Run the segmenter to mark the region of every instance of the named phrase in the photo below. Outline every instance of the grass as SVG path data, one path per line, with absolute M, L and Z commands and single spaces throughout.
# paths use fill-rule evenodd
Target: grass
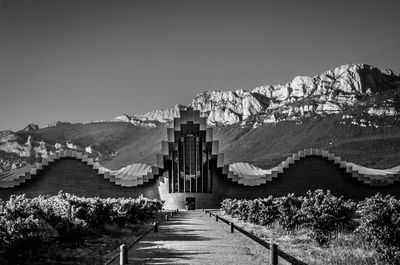
M 57 243 L 40 249 L 32 258 L 28 263 L 34 265 L 45 264 L 55 264 L 88 265 L 103 264 L 112 258 L 115 254 L 119 252 L 119 246 L 122 244 L 128 244 L 134 241 L 139 236 L 152 227 L 154 222 L 162 220 L 165 215 L 159 212 L 154 218 L 135 224 L 128 224 L 121 228 L 113 225 L 108 225 L 103 233 L 98 233 L 94 232 L 88 235 L 81 246 L 73 248 L 65 244 Z
M 275 125 L 271 124 L 266 124 L 254 129 L 237 125 L 231 125 L 215 127 L 216 134 L 220 142 L 220 152 L 224 153 L 225 163 L 242 162 L 248 162 L 263 168 L 273 167 L 293 153 L 306 148 L 317 148 L 329 150 L 347 161 L 365 166 L 377 168 L 390 168 L 400 164 L 400 126 L 384 127 L 375 128 L 371 127 L 364 128 L 359 126 L 340 124 L 342 115 L 331 115 L 324 118 L 310 118 L 305 120 L 300 125 L 293 122 L 281 122 Z M 152 164 L 156 163 L 156 154 L 161 152 L 161 142 L 166 136 L 166 128 L 162 126 L 154 128 L 145 128 L 128 123 L 120 122 L 104 122 L 102 123 L 80 124 L 63 124 L 58 126 L 27 132 L 21 131 L 17 133 L 20 138 L 25 140 L 30 134 L 35 141 L 43 141 L 53 145 L 57 142 L 62 143 L 69 141 L 82 147 L 91 145 L 97 150 L 105 154 L 117 153 L 115 157 L 103 159 L 100 163 L 111 169 L 117 169 L 132 163 L 137 162 Z
M 381 265 L 386 264 L 378 259 L 378 254 L 371 248 L 356 234 L 351 234 L 339 233 L 337 237 L 333 239 L 329 247 L 320 247 L 308 236 L 309 231 L 303 228 L 296 231 L 292 234 L 288 234 L 280 228 L 278 224 L 268 227 L 248 223 L 231 217 L 223 212 L 217 213 L 224 218 L 233 222 L 238 226 L 269 242 L 271 241 L 275 242 L 280 250 L 310 265 Z
M 309 119 L 300 124 L 295 124 L 295 122 L 281 122 L 276 125 L 266 124 L 255 129 L 244 132 L 237 124 L 235 129 L 228 127 L 218 129 L 218 137 L 221 139 L 227 138 L 231 140 L 226 143 L 224 140 L 219 152 L 224 152 L 225 163 L 239 162 L 238 161 L 251 163 L 262 168 L 268 168 L 273 167 L 293 153 L 306 148 L 318 148 L 328 150 L 334 153 L 347 161 L 366 166 L 378 168 L 389 168 L 400 164 L 400 126 L 374 128 L 370 127 L 366 128 L 352 125 L 340 125 L 341 115 L 332 115 L 325 118 Z M 233 138 L 232 133 L 239 137 Z M 382 150 L 377 153 L 376 150 Z

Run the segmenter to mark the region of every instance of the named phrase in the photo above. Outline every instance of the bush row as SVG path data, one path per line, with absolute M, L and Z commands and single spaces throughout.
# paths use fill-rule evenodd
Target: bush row
M 109 198 L 105 199 L 101 198 L 88 198 L 80 197 L 67 193 L 60 192 L 57 196 L 40 196 L 30 199 L 25 197 L 25 195 L 12 195 L 8 201 L 0 201 L 0 253 L 10 262 L 15 264 L 27 258 L 36 247 L 55 241 L 73 246 L 78 246 L 83 242 L 84 236 L 91 232 L 96 232 L 100 233 L 104 231 L 105 225 L 109 224 L 121 227 L 125 224 L 138 222 L 147 218 L 151 218 L 154 214 L 162 209 L 163 203 L 158 200 L 151 200 L 141 196 L 137 199 L 127 198 Z
M 229 215 L 248 222 L 264 226 L 271 226 L 277 223 L 286 233 L 291 233 L 300 228 L 304 228 L 309 229 L 311 238 L 321 246 L 328 246 L 331 240 L 341 232 L 358 234 L 375 248 L 384 260 L 392 264 L 400 264 L 400 201 L 391 196 L 384 196 L 377 194 L 358 203 L 332 195 L 329 191 L 318 190 L 314 191 L 309 191 L 303 196 L 295 196 L 292 193 L 282 197 L 275 197 L 271 196 L 262 199 L 248 200 L 226 199 L 221 202 L 221 209 Z

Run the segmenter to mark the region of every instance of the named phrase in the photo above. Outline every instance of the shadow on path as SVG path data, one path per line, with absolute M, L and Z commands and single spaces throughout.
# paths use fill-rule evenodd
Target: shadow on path
M 180 212 L 159 226 L 159 230 L 157 233 L 151 232 L 140 241 L 128 250 L 129 264 L 225 264 L 229 265 L 238 264 L 266 264 L 265 259 L 258 254 L 252 254 L 253 245 L 249 246 L 248 242 L 237 233 L 233 234 L 229 233 L 228 227 L 220 222 L 217 222 L 200 211 L 187 211 L 185 212 Z M 112 264 L 119 264 L 117 260 Z

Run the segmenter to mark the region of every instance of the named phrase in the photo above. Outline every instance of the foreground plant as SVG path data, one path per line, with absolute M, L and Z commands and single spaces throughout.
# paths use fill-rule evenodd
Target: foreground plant
M 357 232 L 376 249 L 383 259 L 390 264 L 400 264 L 400 201 L 392 196 L 383 196 L 380 194 L 376 194 L 376 195 L 365 200 L 359 203 L 358 208 L 360 218 Z
M 150 200 L 141 196 L 137 199 L 129 198 L 106 199 L 100 198 L 89 198 L 79 197 L 72 194 L 60 192 L 57 196 L 40 196 L 30 199 L 26 198 L 25 195 L 12 195 L 8 201 L 0 201 L 0 264 L 24 264 L 36 248 L 46 244 L 60 243 L 67 247 L 76 247 L 82 244 L 86 236 L 91 233 L 103 233 L 106 225 L 122 226 L 129 223 L 135 223 L 152 217 L 157 212 L 162 210 L 163 203 L 158 200 Z
M 276 224 L 287 233 L 292 234 L 297 230 L 304 229 L 308 235 L 318 246 L 328 247 L 331 243 L 332 239 L 336 238 L 338 234 L 355 236 L 366 243 L 364 248 L 376 251 L 380 255 L 380 259 L 390 264 L 400 264 L 400 201 L 392 196 L 384 196 L 378 194 L 357 204 L 353 201 L 332 195 L 329 191 L 318 190 L 307 192 L 305 196 L 296 196 L 292 194 L 275 198 L 271 196 L 264 199 L 247 200 L 225 199 L 221 204 L 221 208 L 226 214 L 244 221 L 259 225 L 272 227 L 272 224 Z
M 310 235 L 319 246 L 328 246 L 334 236 L 335 238 L 339 232 L 346 231 L 351 231 L 355 225 L 353 220 L 356 210 L 356 204 L 350 200 L 344 200 L 343 197 L 337 197 L 331 194 L 330 191 L 325 192 L 322 190 L 317 190 L 312 192 L 308 191 L 302 200 L 301 210 L 303 221 L 302 219 L 303 226 L 309 228 L 311 232 Z

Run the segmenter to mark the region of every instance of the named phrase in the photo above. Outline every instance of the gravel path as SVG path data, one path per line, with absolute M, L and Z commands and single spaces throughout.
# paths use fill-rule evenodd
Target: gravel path
M 147 235 L 139 242 L 129 249 L 128 253 L 129 257 L 129 264 L 227 264 L 231 265 L 236 264 L 246 265 L 257 264 L 269 264 L 269 252 L 267 250 L 238 232 L 230 233 L 230 227 L 220 221 L 216 222 L 214 217 L 210 217 L 201 211 L 184 211 L 175 215 L 161 225 L 158 233 L 151 232 Z M 116 260 L 114 264 L 119 264 L 119 260 Z

